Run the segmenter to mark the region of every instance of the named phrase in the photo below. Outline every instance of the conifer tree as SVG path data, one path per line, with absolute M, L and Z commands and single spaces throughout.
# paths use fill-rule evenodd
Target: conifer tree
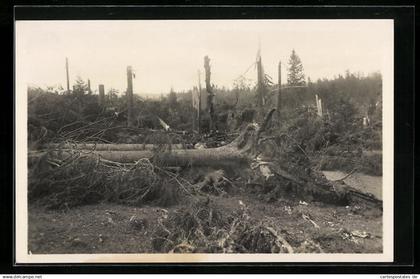
M 289 64 L 287 80 L 289 86 L 300 86 L 305 85 L 305 76 L 303 70 L 303 66 L 301 61 L 299 57 L 296 53 L 295 50 L 292 50 L 292 53 L 289 60 L 288 64 Z

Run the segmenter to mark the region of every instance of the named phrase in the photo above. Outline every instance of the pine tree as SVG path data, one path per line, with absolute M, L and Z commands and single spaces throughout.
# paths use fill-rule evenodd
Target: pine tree
M 178 103 L 177 100 L 177 95 L 172 87 L 171 88 L 170 93 L 168 95 L 168 102 L 171 110 L 172 109 L 176 109 Z
M 288 64 L 289 64 L 287 81 L 289 86 L 300 86 L 305 85 L 305 76 L 303 70 L 303 66 L 301 61 L 299 57 L 296 53 L 295 50 L 292 50 L 292 53 L 289 60 Z
M 84 95 L 88 90 L 88 86 L 83 79 L 79 76 L 76 79 L 75 83 L 76 83 L 73 87 L 73 93 L 76 95 Z

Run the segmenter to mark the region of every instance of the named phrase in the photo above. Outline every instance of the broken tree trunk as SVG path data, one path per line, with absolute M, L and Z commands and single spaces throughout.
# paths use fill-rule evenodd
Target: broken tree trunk
M 201 90 L 202 92 L 201 83 L 201 74 L 199 69 L 198 72 L 198 106 L 197 123 L 197 131 L 200 135 L 201 129 L 200 131 L 201 119 L 201 113 L 202 107 L 201 103 L 202 101 Z
M 208 96 L 208 105 L 210 120 L 210 131 L 214 130 L 215 128 L 215 118 L 214 103 L 213 98 L 214 100 L 214 95 L 213 88 L 212 88 L 210 80 L 211 76 L 210 64 L 210 60 L 208 56 L 205 56 L 204 59 L 205 77 L 206 89 Z
M 280 124 L 281 118 L 281 62 L 279 62 L 278 69 L 278 84 L 277 105 L 276 103 L 277 111 L 277 123 L 280 128 L 281 122 Z
M 91 94 L 92 93 L 91 89 L 91 85 L 90 80 L 89 78 L 87 83 L 88 89 L 88 94 Z
M 103 84 L 99 84 L 98 88 L 99 92 L 98 98 L 98 102 L 100 106 L 104 106 L 105 102 L 105 91 L 104 86 Z

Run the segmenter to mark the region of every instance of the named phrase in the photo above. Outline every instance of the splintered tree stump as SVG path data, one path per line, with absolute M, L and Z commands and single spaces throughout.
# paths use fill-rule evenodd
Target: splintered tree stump
M 67 143 L 63 144 L 51 144 L 47 145 L 47 148 L 56 149 L 69 149 L 84 150 L 107 151 L 134 151 L 151 150 L 158 149 L 160 145 L 154 144 L 104 144 L 84 143 L 76 144 Z M 184 144 L 161 144 L 161 147 L 173 149 L 186 149 Z

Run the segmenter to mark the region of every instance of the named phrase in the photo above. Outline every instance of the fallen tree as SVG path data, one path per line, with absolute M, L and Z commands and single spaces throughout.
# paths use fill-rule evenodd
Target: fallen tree
M 187 149 L 167 148 L 171 146 L 162 145 L 162 149 L 153 151 L 153 145 L 122 145 L 120 148 L 115 145 L 87 144 L 75 145 L 67 144 L 60 148 L 60 145 L 54 145 L 49 151 L 31 152 L 29 155 L 29 161 L 34 160 L 42 156 L 47 156 L 64 160 L 75 155 L 75 153 L 84 157 L 101 158 L 107 160 L 123 163 L 132 163 L 143 158 L 152 159 L 158 159 L 165 162 L 165 165 L 172 166 L 203 166 L 232 165 L 236 163 L 250 163 L 253 159 L 253 154 L 256 147 L 256 140 L 262 131 L 257 124 L 250 124 L 234 141 L 227 145 L 221 147 L 204 149 Z M 267 121 L 271 118 L 271 112 L 270 114 Z M 116 146 L 116 149 L 109 149 Z
M 296 194 L 327 202 L 341 204 L 358 203 L 363 202 L 374 207 L 382 207 L 382 202 L 371 195 L 362 192 L 348 186 L 343 181 L 329 181 L 320 173 L 310 169 L 299 162 L 279 161 L 279 155 L 276 151 L 275 137 L 263 136 L 266 131 L 275 109 L 269 112 L 261 125 L 255 124 L 249 124 L 239 136 L 229 144 L 221 147 L 202 149 L 175 149 L 162 147 L 159 149 L 145 150 L 99 150 L 95 149 L 87 150 L 70 149 L 52 150 L 45 152 L 33 152 L 29 154 L 29 163 L 47 157 L 58 165 L 75 157 L 85 157 L 97 160 L 104 160 L 121 163 L 133 163 L 140 160 L 147 159 L 154 163 L 158 163 L 167 166 L 187 167 L 192 166 L 211 166 L 219 168 L 230 167 L 238 172 L 247 171 L 253 173 L 255 178 L 251 183 L 258 184 L 263 188 L 270 189 L 273 195 L 278 196 L 278 193 L 285 194 L 284 189 L 291 189 Z M 294 164 L 293 168 L 286 165 Z
M 47 146 L 47 148 L 54 149 L 73 149 L 84 150 L 107 151 L 125 151 L 148 150 L 152 150 L 160 147 L 159 145 L 153 144 L 107 144 L 97 143 L 99 144 L 93 143 L 79 143 L 75 144 L 69 143 L 65 143 L 63 144 L 51 144 Z M 177 149 L 184 149 L 187 147 L 182 144 L 170 144 L 166 145 L 168 148 Z

